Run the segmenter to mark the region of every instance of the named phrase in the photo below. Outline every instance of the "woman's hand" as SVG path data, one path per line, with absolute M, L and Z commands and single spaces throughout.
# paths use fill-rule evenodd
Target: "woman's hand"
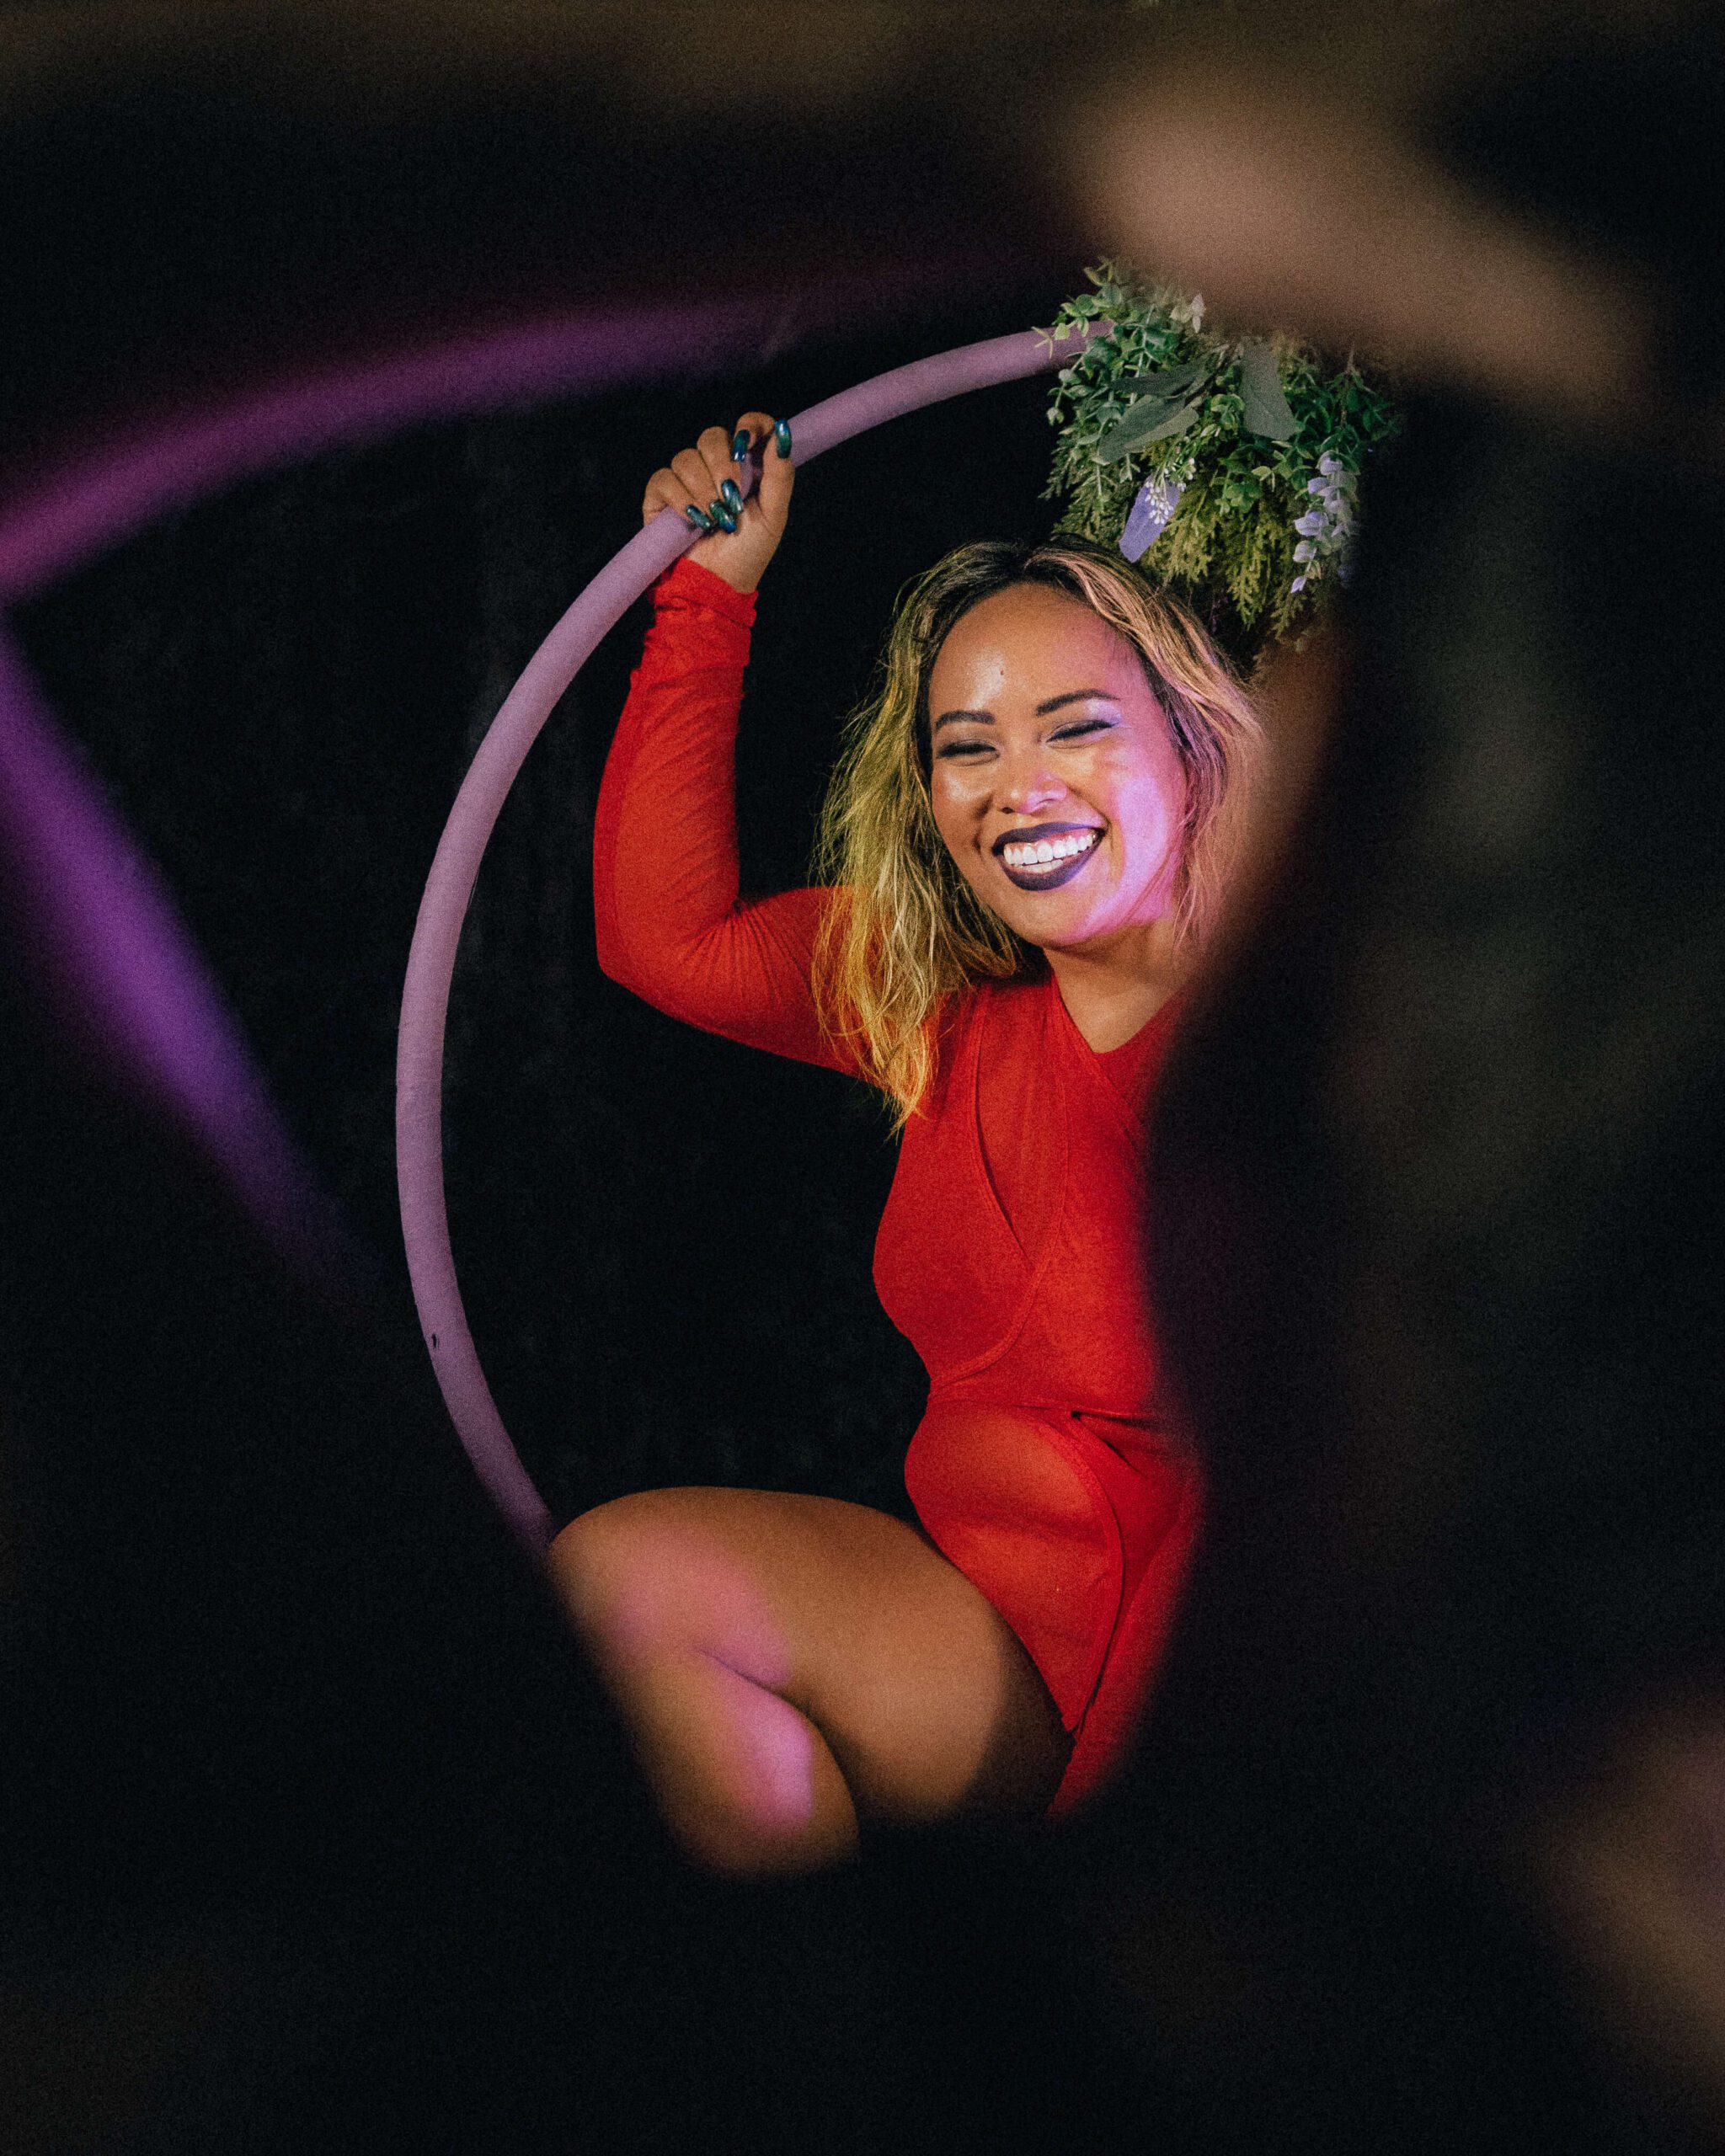
M 754 590 L 784 532 L 794 478 L 789 425 L 756 411 L 743 414 L 731 435 L 715 426 L 702 432 L 696 446 L 679 453 L 668 467 L 654 472 L 647 485 L 643 505 L 644 524 L 670 507 L 707 535 L 690 552 L 689 558 L 743 593 Z M 744 463 L 751 459 L 760 474 L 757 487 L 745 501 L 742 487 Z

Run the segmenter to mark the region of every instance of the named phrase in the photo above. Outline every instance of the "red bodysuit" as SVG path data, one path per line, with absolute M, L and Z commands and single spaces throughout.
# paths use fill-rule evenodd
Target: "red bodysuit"
M 1107 1054 L 1087 1045 L 1048 974 L 969 990 L 949 1016 L 931 1098 L 908 1124 L 877 1243 L 874 1276 L 884 1306 L 927 1366 L 931 1395 L 906 1458 L 905 1484 L 925 1532 L 1006 1617 L 1046 1681 L 1075 1747 L 1055 1806 L 1062 1809 L 1095 1785 L 1126 1736 L 1160 1653 L 1197 1526 L 1199 1486 L 1193 1459 L 1159 1419 L 1144 1266 L 1144 1110 L 1172 1026 L 1170 1009 Z M 595 838 L 599 960 L 606 974 L 669 1014 L 734 1040 L 840 1070 L 854 1068 L 820 1027 L 811 987 L 812 951 L 830 892 L 811 889 L 739 903 L 733 753 L 756 600 L 685 561 L 657 587 L 657 612 L 604 775 Z

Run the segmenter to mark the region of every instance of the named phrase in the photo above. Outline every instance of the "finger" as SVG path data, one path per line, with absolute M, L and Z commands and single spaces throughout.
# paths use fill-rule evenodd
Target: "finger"
M 739 416 L 731 440 L 731 456 L 746 491 L 749 473 L 752 472 L 758 478 L 764 450 L 770 450 L 773 421 L 770 414 L 759 411 L 749 411 Z
M 665 467 L 654 472 L 649 480 L 643 499 L 643 522 L 649 523 L 665 509 L 670 508 L 681 513 L 691 506 L 702 506 L 693 503 L 689 489 L 671 469 Z
M 745 414 L 725 436 L 724 477 L 719 482 L 719 506 L 713 513 L 724 529 L 724 516 L 726 512 L 734 521 L 729 528 L 760 532 L 763 523 L 761 510 L 752 504 L 760 464 L 756 442 L 770 423 L 763 414 Z M 710 455 L 716 446 L 705 434 L 702 438 L 702 451 Z
M 757 497 L 762 515 L 772 528 L 781 531 L 785 525 L 794 482 L 793 446 L 788 422 L 772 420 L 766 414 L 750 414 L 750 420 L 761 422 Z
M 729 515 L 719 493 L 719 483 L 714 479 L 705 457 L 698 448 L 682 451 L 673 460 L 671 469 L 686 490 L 689 503 L 709 517 L 722 513 Z
M 697 448 L 710 476 L 713 493 L 716 495 L 725 482 L 729 481 L 734 486 L 740 475 L 738 467 L 731 456 L 732 432 L 718 426 L 713 426 L 703 430 L 698 438 Z
M 741 472 L 748 472 L 753 462 L 759 462 L 757 456 L 761 442 L 761 429 L 770 423 L 765 412 L 745 412 L 731 430 L 731 463 Z

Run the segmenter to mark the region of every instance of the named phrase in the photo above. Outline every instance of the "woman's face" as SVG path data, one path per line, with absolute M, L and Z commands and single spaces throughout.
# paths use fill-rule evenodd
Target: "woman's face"
M 1022 584 L 978 603 L 948 632 L 930 674 L 931 788 L 934 821 L 959 867 L 985 905 L 1026 941 L 1047 949 L 1078 949 L 1162 920 L 1176 904 L 1186 786 L 1177 750 L 1135 648 L 1076 598 L 1044 586 Z

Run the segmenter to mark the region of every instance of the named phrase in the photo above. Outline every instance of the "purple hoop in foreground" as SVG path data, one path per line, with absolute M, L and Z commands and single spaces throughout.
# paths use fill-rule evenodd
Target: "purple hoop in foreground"
M 397 1167 L 404 1241 L 415 1303 L 435 1375 L 457 1433 L 479 1479 L 521 1543 L 538 1560 L 549 1546 L 552 1518 L 515 1451 L 494 1403 L 467 1323 L 450 1245 L 442 1169 L 441 1089 L 445 1024 L 457 946 L 475 881 L 496 819 L 523 761 L 556 704 L 602 637 L 697 536 L 680 514 L 667 510 L 630 540 L 576 599 L 528 663 L 483 740 L 460 789 L 435 857 L 413 937 L 402 1002 L 397 1059 Z M 972 390 L 1049 371 L 1076 355 L 1078 339 L 1059 343 L 1033 329 L 964 346 L 891 371 L 814 406 L 791 421 L 797 464 L 887 421 Z

